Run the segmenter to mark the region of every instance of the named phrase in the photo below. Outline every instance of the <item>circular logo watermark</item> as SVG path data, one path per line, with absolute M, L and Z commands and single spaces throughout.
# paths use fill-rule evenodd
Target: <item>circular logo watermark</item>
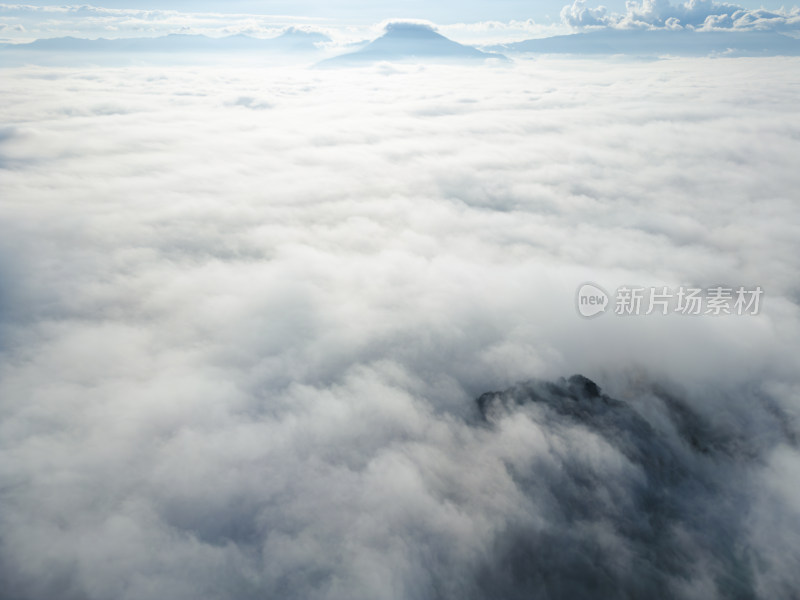
M 605 313 L 610 304 L 610 296 L 603 288 L 596 284 L 588 282 L 579 286 L 576 297 L 576 305 L 578 312 L 582 317 L 589 318 L 593 318 Z

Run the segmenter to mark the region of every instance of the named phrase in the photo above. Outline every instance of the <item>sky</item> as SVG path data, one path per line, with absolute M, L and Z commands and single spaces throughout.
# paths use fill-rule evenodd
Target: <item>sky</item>
M 467 21 L 529 19 L 547 20 L 547 16 L 556 21 L 562 7 L 566 2 L 559 0 L 549 0 L 545 2 L 528 2 L 503 0 L 488 2 L 457 2 L 450 0 L 439 2 L 425 2 L 417 0 L 402 0 L 393 2 L 347 1 L 332 2 L 303 0 L 267 2 L 236 0 L 222 3 L 216 2 L 123 2 L 110 0 L 94 4 L 114 8 L 178 10 L 182 12 L 234 12 L 258 14 L 293 15 L 350 22 L 375 22 L 390 18 L 422 18 L 444 23 Z M 35 6 L 53 5 L 53 2 L 25 2 Z M 624 8 L 624 4 L 620 2 L 618 8 Z
M 347 1 L 302 0 L 282 1 L 233 0 L 222 3 L 209 1 L 133 2 L 105 0 L 93 5 L 113 8 L 177 10 L 183 12 L 233 12 L 259 14 L 288 15 L 354 21 L 379 21 L 389 18 L 414 18 L 427 19 L 442 23 L 467 22 L 490 20 L 522 20 L 530 18 L 545 21 L 548 17 L 557 21 L 560 11 L 567 2 L 563 0 L 522 0 L 462 1 L 448 0 L 429 2 L 420 0 L 376 1 L 361 0 Z M 734 3 L 747 8 L 758 8 L 777 9 L 786 4 L 779 1 L 763 2 L 745 0 Z M 613 12 L 624 12 L 625 2 L 618 0 L 598 2 Z M 28 1 L 21 3 L 36 6 L 61 5 L 50 2 Z
M 466 43 L 497 43 L 563 34 L 599 27 L 631 28 L 675 26 L 773 29 L 797 37 L 800 33 L 800 8 L 773 2 L 766 5 L 748 2 L 722 3 L 711 0 L 691 0 L 685 3 L 662 0 L 643 0 L 639 3 L 599 3 L 576 0 L 570 3 L 560 0 L 553 2 L 390 2 L 228 2 L 223 4 L 207 2 L 137 3 L 107 2 L 94 5 L 56 5 L 44 3 L 0 4 L 0 40 L 23 42 L 41 38 L 65 36 L 84 37 L 129 37 L 165 35 L 169 33 L 198 33 L 215 36 L 243 33 L 260 37 L 271 37 L 290 26 L 304 26 L 325 30 L 338 42 L 347 43 L 374 37 L 380 33 L 382 22 L 393 19 L 422 19 L 438 24 L 444 32 Z

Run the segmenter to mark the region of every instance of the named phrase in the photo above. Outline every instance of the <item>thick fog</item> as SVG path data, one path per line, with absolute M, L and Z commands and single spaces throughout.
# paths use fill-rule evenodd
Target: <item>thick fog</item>
M 0 598 L 19 600 L 534 598 L 792 598 L 800 587 L 800 456 L 798 452 L 800 317 L 799 62 L 795 59 L 534 60 L 490 66 L 379 65 L 349 70 L 210 68 L 6 69 L 0 87 L 0 587 Z M 578 315 L 575 290 L 591 281 L 612 293 L 621 286 L 762 287 L 764 294 L 758 315 Z

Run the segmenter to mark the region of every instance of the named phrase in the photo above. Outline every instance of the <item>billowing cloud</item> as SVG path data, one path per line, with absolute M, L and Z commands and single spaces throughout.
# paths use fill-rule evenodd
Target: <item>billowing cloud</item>
M 583 27 L 606 26 L 610 23 L 606 7 L 600 6 L 595 8 L 587 7 L 585 0 L 576 0 L 573 4 L 564 7 L 561 12 L 562 21 L 569 26 L 581 28 Z
M 800 7 L 770 11 L 763 9 L 746 9 L 735 4 L 715 2 L 714 0 L 689 0 L 683 3 L 673 3 L 668 0 L 643 0 L 639 2 L 632 0 L 626 1 L 626 10 L 625 14 L 609 13 L 603 5 L 595 8 L 588 7 L 585 0 L 575 0 L 574 4 L 565 6 L 561 13 L 562 22 L 572 27 L 581 29 L 604 27 L 626 29 L 674 29 L 687 28 L 701 30 L 716 30 L 720 29 L 794 31 L 800 27 Z
M 4 69 L 0 100 L 0 565 L 3 599 L 388 598 L 582 597 L 591 588 L 608 597 L 671 595 L 678 598 L 785 597 L 798 586 L 798 417 L 800 314 L 798 206 L 800 131 L 796 108 L 797 58 L 633 61 L 521 61 L 501 68 L 387 64 L 342 71 L 231 68 Z M 602 286 L 761 285 L 766 293 L 758 316 L 648 316 L 580 318 L 574 305 L 576 288 L 589 280 Z M 558 379 L 581 372 L 603 388 L 580 379 Z

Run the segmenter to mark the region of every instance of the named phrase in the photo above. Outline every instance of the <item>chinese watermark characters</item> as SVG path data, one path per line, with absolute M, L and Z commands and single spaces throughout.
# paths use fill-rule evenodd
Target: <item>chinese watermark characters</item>
M 753 316 L 760 314 L 763 289 L 759 286 L 748 288 L 742 286 L 728 287 L 721 285 L 705 288 L 683 286 L 676 288 L 666 287 L 623 286 L 618 288 L 612 297 L 602 287 L 593 283 L 586 283 L 579 286 L 576 299 L 577 308 L 580 315 L 587 318 L 591 318 L 610 312 L 618 316 L 666 315 Z

